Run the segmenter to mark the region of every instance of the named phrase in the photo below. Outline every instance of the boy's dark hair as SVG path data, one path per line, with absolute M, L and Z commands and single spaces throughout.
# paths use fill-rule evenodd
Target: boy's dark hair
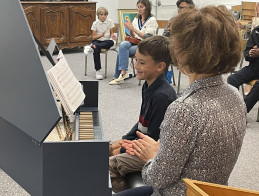
M 157 63 L 161 62 L 165 62 L 166 64 L 165 73 L 168 69 L 168 65 L 169 66 L 171 62 L 170 49 L 170 45 L 169 38 L 162 36 L 153 36 L 142 40 L 138 45 L 138 50 L 140 54 L 151 56 L 153 60 Z
M 151 8 L 152 10 L 151 4 L 149 0 L 138 0 L 137 3 L 137 4 L 142 3 L 144 5 L 146 9 L 145 10 L 145 21 L 151 14 Z M 140 17 L 138 13 L 137 18 L 139 18 Z
M 177 7 L 179 8 L 180 3 L 185 2 L 190 5 L 194 5 L 193 1 L 191 0 L 178 0 L 176 3 Z

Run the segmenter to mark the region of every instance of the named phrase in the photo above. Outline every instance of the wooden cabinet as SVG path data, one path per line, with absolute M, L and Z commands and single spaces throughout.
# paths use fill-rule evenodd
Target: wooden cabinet
M 45 48 L 53 37 L 54 38 L 60 49 L 65 48 L 82 47 L 90 43 L 92 39 L 91 36 L 91 25 L 95 20 L 96 6 L 96 2 L 21 2 L 29 24 L 33 33 L 38 39 Z

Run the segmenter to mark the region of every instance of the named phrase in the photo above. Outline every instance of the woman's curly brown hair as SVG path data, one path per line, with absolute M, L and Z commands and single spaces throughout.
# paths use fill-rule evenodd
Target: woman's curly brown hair
M 229 12 L 224 12 L 214 6 L 208 6 L 199 10 L 195 9 L 185 11 L 176 16 L 172 21 L 171 32 L 171 53 L 174 63 L 177 64 L 177 57 L 184 56 L 184 65 L 187 65 L 192 73 L 201 74 L 212 74 L 217 75 L 232 72 L 235 68 L 240 60 L 241 56 L 241 47 L 239 35 L 234 19 Z

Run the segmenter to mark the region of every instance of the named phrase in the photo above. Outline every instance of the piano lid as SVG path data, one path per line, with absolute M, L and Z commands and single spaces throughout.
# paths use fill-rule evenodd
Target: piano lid
M 48 134 L 56 124 L 60 120 L 61 116 L 51 89 L 41 62 L 38 50 L 35 45 L 25 14 L 19 0 L 0 0 L 0 45 L 1 49 L 0 56 L 0 116 L 7 121 L 12 124 L 40 143 L 46 138 Z

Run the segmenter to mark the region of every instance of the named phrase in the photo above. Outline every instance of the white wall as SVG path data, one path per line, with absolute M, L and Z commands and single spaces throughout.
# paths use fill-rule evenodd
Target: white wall
M 93 1 L 97 2 L 96 6 L 97 8 L 101 6 L 103 6 L 107 8 L 109 12 L 109 16 L 107 16 L 115 22 L 115 23 L 119 23 L 118 14 L 118 9 L 137 9 L 136 4 L 138 0 L 87 0 L 89 1 Z M 158 20 L 168 20 L 173 16 L 177 14 L 177 9 L 176 4 L 177 0 L 150 0 L 152 3 L 152 13 L 156 16 Z M 200 8 L 207 5 L 226 5 L 228 9 L 230 9 L 232 5 L 241 5 L 241 0 L 193 0 L 197 8 Z M 248 1 L 259 2 L 259 0 L 242 0 L 244 1 Z M 159 29 L 159 30 L 158 34 L 162 34 L 163 30 L 164 29 Z M 161 6 L 156 6 L 160 2 Z
M 118 16 L 118 9 L 136 9 L 136 4 L 137 0 L 96 0 L 97 4 L 97 9 L 100 5 L 106 7 L 109 11 L 109 18 L 111 18 L 115 23 L 119 23 Z M 165 20 L 170 19 L 173 15 L 177 14 L 176 1 L 178 0 L 160 0 L 162 6 L 157 7 L 153 6 L 152 9 L 152 14 L 157 15 L 157 19 L 160 20 Z M 241 0 L 193 0 L 197 8 L 199 8 L 208 5 L 221 5 L 221 4 L 225 5 L 230 9 L 232 5 L 241 5 Z M 157 5 L 158 0 L 151 0 L 151 1 L 153 5 Z M 246 1 L 250 1 L 259 2 L 259 0 L 243 0 Z M 91 1 L 95 1 L 93 0 L 88 0 Z
M 89 0 L 87 1 L 97 2 L 96 6 L 96 10 L 99 7 L 106 7 L 108 9 L 109 13 L 108 18 L 112 19 L 115 23 L 118 23 L 118 11 L 117 13 L 118 5 L 118 1 L 122 1 L 120 0 Z
M 118 9 L 136 9 L 137 5 L 136 7 L 136 4 L 138 0 L 118 0 Z
M 118 9 L 137 9 L 136 4 L 138 0 L 87 0 L 89 1 L 93 1 L 97 2 L 96 6 L 97 8 L 101 6 L 103 6 L 107 8 L 109 12 L 109 16 L 107 16 L 115 22 L 115 23 L 119 23 L 118 14 Z M 177 14 L 177 9 L 176 4 L 177 0 L 150 0 L 152 3 L 152 14 L 156 15 L 158 20 L 168 20 L 173 16 Z M 241 0 L 193 0 L 197 8 L 200 8 L 207 5 L 225 5 L 230 9 L 232 5 L 241 5 Z M 259 0 L 242 0 L 245 1 L 250 1 L 259 2 Z M 163 30 L 161 28 L 158 33 L 161 34 Z M 160 2 L 161 6 L 155 6 Z
M 161 2 L 161 4 L 162 6 L 157 7 L 153 7 L 153 13 L 157 13 L 157 19 L 160 20 L 164 20 L 169 18 L 177 14 L 177 9 L 176 4 L 177 0 L 152 0 L 153 5 L 157 5 L 157 2 Z M 194 1 L 196 7 L 199 8 L 203 7 L 207 5 L 224 5 L 229 9 L 231 9 L 231 6 L 234 5 L 241 5 L 241 0 L 200 0 L 193 0 L 193 3 Z M 248 1 L 259 2 L 259 0 L 242 0 L 244 1 Z

